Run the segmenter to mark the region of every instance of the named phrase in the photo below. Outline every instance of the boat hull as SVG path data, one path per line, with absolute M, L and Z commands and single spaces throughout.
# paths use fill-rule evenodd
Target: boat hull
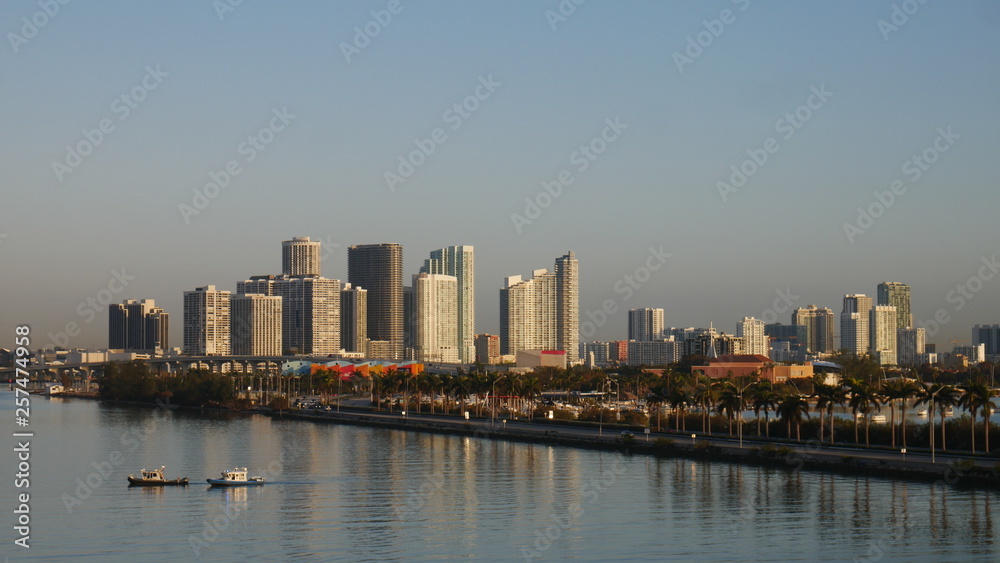
M 212 486 L 249 486 L 262 485 L 266 482 L 262 480 L 256 480 L 238 481 L 222 479 L 212 479 L 210 478 L 206 481 Z
M 128 481 L 130 486 L 184 486 L 189 484 L 188 478 L 184 478 L 169 480 L 149 480 L 136 478 L 129 476 Z

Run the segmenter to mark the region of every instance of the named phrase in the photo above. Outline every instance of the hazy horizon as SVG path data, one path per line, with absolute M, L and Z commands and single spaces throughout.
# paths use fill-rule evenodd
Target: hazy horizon
M 986 0 L 918 3 L 914 0 L 776 3 L 745 0 L 675 3 L 545 2 L 287 2 L 276 4 L 214 2 L 61 4 L 53 15 L 36 0 L 9 2 L 0 7 L 7 127 L 3 173 L 7 205 L 0 209 L 0 261 L 4 266 L 0 315 L 13 347 L 13 326 L 29 323 L 37 347 L 74 322 L 82 329 L 67 347 L 107 347 L 107 311 L 96 312 L 87 299 L 153 299 L 171 315 L 171 346 L 181 346 L 182 292 L 210 284 L 229 290 L 251 275 L 280 273 L 281 241 L 308 235 L 333 251 L 323 262 L 323 276 L 346 281 L 346 247 L 355 244 L 395 242 L 404 245 L 404 284 L 433 249 L 462 244 L 476 247 L 476 333 L 498 333 L 498 294 L 504 277 L 553 267 L 555 258 L 572 249 L 580 264 L 580 320 L 597 322 L 606 300 L 616 309 L 588 340 L 625 340 L 629 308 L 662 307 L 666 326 L 709 326 L 733 333 L 740 318 L 773 314 L 786 325 L 794 308 L 813 304 L 833 310 L 838 331 L 842 297 L 855 292 L 875 297 L 878 282 L 895 281 L 911 285 L 914 321 L 948 318 L 927 340 L 950 352 L 950 339 L 968 343 L 972 325 L 1000 323 L 996 202 L 1000 114 L 995 108 L 1000 56 L 1000 4 Z M 647 265 L 659 266 L 643 283 L 627 281 Z

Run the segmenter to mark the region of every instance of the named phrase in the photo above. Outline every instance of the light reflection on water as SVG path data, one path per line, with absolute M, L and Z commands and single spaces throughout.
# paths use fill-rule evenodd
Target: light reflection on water
M 786 561 L 830 560 L 895 561 L 998 560 L 992 509 L 998 493 L 922 483 L 639 456 L 470 438 L 278 420 L 260 417 L 100 406 L 88 401 L 33 398 L 32 487 L 32 550 L 4 551 L 13 560 L 188 560 L 196 557 L 190 539 L 195 538 L 200 558 L 207 561 L 278 560 L 400 561 L 442 559 L 513 560 L 518 559 L 651 560 Z M 269 477 L 267 486 L 211 490 L 203 480 L 236 465 Z M 144 467 L 167 465 L 167 477 L 188 476 L 190 487 L 128 488 L 124 477 Z M 115 450 L 124 458 L 110 477 L 68 513 L 64 503 L 101 464 L 109 464 Z M 13 505 L 13 488 L 3 486 L 4 504 Z M 14 402 L 7 394 L 0 394 L 4 410 Z M 13 456 L 7 455 L 8 474 L 14 474 Z

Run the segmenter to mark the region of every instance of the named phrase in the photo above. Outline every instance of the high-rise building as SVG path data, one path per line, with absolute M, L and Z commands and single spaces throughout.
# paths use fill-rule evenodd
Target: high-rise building
M 746 354 L 768 356 L 769 348 L 769 340 L 765 332 L 765 321 L 750 317 L 744 317 L 737 325 L 736 336 L 743 339 L 743 353 Z
M 167 349 L 169 345 L 168 335 L 169 331 L 169 315 L 160 308 L 155 306 L 155 301 L 151 299 L 136 300 L 131 299 L 119 304 L 109 304 L 109 348 L 153 353 Z
M 924 353 L 926 342 L 926 330 L 923 328 L 908 328 L 897 330 L 897 363 L 902 366 L 914 366 L 921 364 L 921 357 Z
M 867 354 L 870 349 L 869 323 L 872 300 L 863 294 L 847 294 L 843 300 L 843 308 L 841 314 L 841 348 L 848 352 L 858 356 Z
M 792 325 L 801 325 L 806 327 L 806 336 L 805 349 L 810 353 L 826 353 L 834 351 L 834 312 L 828 308 L 820 308 L 811 304 L 804 308 L 798 308 L 793 311 L 792 320 Z
M 566 352 L 567 361 L 575 361 L 579 355 L 578 268 L 574 253 L 570 252 L 556 260 L 555 273 L 544 269 L 534 271 L 531 279 L 523 280 L 519 275 L 505 278 L 505 285 L 500 291 L 501 354 L 515 355 L 519 350 L 561 350 Z
M 895 306 L 887 305 L 877 305 L 871 308 L 869 325 L 870 337 L 870 349 L 871 353 L 881 365 L 893 365 L 897 363 L 897 334 L 898 330 L 896 320 L 897 312 Z
M 629 310 L 628 315 L 628 339 L 638 341 L 649 341 L 661 339 L 663 338 L 664 309 L 660 308 L 638 308 Z
M 340 337 L 340 281 L 315 275 L 268 275 L 264 276 L 253 276 L 248 280 L 237 283 L 237 293 L 276 296 L 282 297 L 282 353 L 326 355 L 338 352 L 341 348 Z
M 1000 355 L 1000 324 L 988 325 L 982 325 L 976 324 L 972 330 L 972 345 L 983 344 L 986 356 L 991 356 Z
M 447 247 L 432 251 L 420 271 L 422 273 L 450 275 L 457 279 L 457 329 L 456 334 L 459 341 L 456 345 L 459 351 L 459 362 L 464 363 L 472 363 L 475 358 L 474 332 L 475 318 L 475 270 L 474 247 L 465 245 Z
M 405 358 L 411 360 L 415 358 L 415 354 L 414 350 L 416 346 L 417 316 L 416 294 L 412 285 L 410 286 L 403 286 L 403 346 Z
M 662 366 L 678 362 L 682 356 L 684 348 L 683 343 L 670 339 L 658 339 L 649 341 L 628 341 L 628 350 L 627 365 L 633 365 Z
M 778 323 L 765 325 L 765 333 L 769 340 L 769 350 L 771 359 L 777 361 L 804 361 L 807 353 L 807 326 L 797 324 L 785 325 Z M 780 352 L 780 357 L 775 357 L 774 351 Z
M 476 361 L 480 363 L 490 365 L 499 364 L 501 360 L 500 355 L 500 338 L 498 335 L 484 334 L 480 334 L 475 336 L 476 356 Z
M 368 292 L 368 338 L 374 342 L 385 341 L 385 345 L 375 345 L 376 349 L 385 352 L 388 357 L 384 359 L 399 360 L 403 359 L 404 322 L 402 272 L 403 252 L 402 246 L 394 243 L 355 245 L 348 248 L 348 282 L 355 286 L 364 287 Z
M 610 346 L 608 342 L 594 341 L 590 342 L 585 342 L 580 344 L 581 354 L 579 355 L 587 361 L 593 354 L 594 363 L 604 365 L 608 363 L 610 358 Z
M 340 303 L 341 285 L 339 280 L 307 275 L 305 276 L 281 276 L 274 280 L 273 287 L 274 294 L 282 298 L 282 345 L 284 350 L 294 354 L 323 355 L 333 354 L 340 350 Z
M 911 289 L 908 285 L 897 282 L 882 282 L 877 287 L 877 305 L 887 305 L 896 307 L 896 329 L 905 329 L 913 326 L 913 319 L 911 313 L 910 299 Z
M 183 350 L 185 354 L 202 356 L 230 354 L 230 291 L 218 291 L 213 284 L 183 293 L 184 311 Z
M 609 361 L 614 362 L 619 362 L 624 363 L 628 361 L 628 341 L 612 341 L 608 343 L 609 347 Z
M 311 241 L 309 237 L 294 237 L 291 241 L 282 241 L 282 273 L 289 276 L 304 275 L 321 276 L 321 241 Z
M 282 312 L 283 298 L 275 295 L 247 294 L 238 294 L 230 297 L 230 346 L 232 355 L 259 356 L 278 356 L 282 354 Z
M 579 275 L 578 262 L 573 252 L 570 251 L 565 255 L 556 259 L 555 268 L 558 289 L 556 307 L 557 319 L 558 349 L 565 350 L 567 362 L 572 363 L 578 359 L 579 334 Z
M 457 278 L 449 275 L 421 273 L 413 276 L 413 289 L 416 302 L 417 324 L 414 342 L 415 360 L 422 362 L 459 363 L 458 315 Z
M 345 351 L 367 353 L 367 290 L 360 287 L 353 287 L 348 282 L 341 291 L 341 346 Z

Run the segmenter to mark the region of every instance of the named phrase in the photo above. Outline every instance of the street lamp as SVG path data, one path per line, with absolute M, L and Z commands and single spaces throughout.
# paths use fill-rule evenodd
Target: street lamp
M 742 450 L 743 446 L 743 413 L 744 407 L 743 394 L 745 390 L 755 383 L 752 381 L 741 388 L 738 387 L 739 393 L 739 446 Z

